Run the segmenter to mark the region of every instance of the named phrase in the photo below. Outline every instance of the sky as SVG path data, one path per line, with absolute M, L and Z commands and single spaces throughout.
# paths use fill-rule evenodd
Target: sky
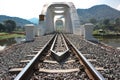
M 38 18 L 38 17 L 42 10 L 44 4 L 50 2 L 73 2 L 76 8 L 82 8 L 84 9 L 89 8 L 95 5 L 106 4 L 118 10 L 120 10 L 120 0 L 0 0 L 0 15 L 6 15 L 11 16 L 18 17 L 26 19 L 29 19 L 34 17 Z

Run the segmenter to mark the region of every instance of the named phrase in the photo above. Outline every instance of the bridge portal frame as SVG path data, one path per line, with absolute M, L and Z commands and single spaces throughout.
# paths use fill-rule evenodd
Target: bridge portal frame
M 84 27 L 80 26 L 80 21 L 76 10 L 75 7 L 72 2 L 55 2 L 51 3 L 45 4 L 41 13 L 39 16 L 39 25 L 40 35 L 43 35 L 55 32 L 54 26 L 55 28 L 54 20 L 54 16 L 57 15 L 64 15 L 65 21 L 65 30 L 63 31 L 67 31 L 64 33 L 70 33 L 79 35 L 83 36 L 84 35 L 83 28 Z M 55 10 L 64 10 L 64 13 L 56 13 L 54 12 Z M 59 7 L 59 9 L 56 9 L 56 7 Z M 61 6 L 61 9 L 60 8 Z

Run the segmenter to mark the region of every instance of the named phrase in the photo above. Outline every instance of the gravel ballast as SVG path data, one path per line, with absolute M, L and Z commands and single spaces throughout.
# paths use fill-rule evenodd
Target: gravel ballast
M 22 43 L 20 44 L 15 44 L 9 47 L 3 51 L 0 52 L 0 80 L 9 80 L 14 79 L 16 75 L 11 74 L 9 73 L 9 69 L 19 67 L 20 63 L 20 60 L 26 59 L 24 58 L 29 54 L 31 54 L 34 49 L 40 46 L 43 47 L 48 41 L 49 40 L 51 39 L 53 35 L 48 35 L 44 36 L 36 37 L 34 41 Z

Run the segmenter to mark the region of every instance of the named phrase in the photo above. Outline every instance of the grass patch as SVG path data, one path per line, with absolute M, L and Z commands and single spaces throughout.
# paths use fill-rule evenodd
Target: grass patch
M 0 32 L 0 35 L 7 35 L 9 33 L 4 32 Z
M 7 34 L 9 35 L 4 35 L 0 36 L 0 40 L 2 40 L 11 38 L 20 37 L 25 37 L 25 35 L 15 34 Z

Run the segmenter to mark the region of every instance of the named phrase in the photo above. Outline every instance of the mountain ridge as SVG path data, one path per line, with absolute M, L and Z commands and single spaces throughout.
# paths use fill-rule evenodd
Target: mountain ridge
M 99 21 L 99 20 L 106 19 L 113 19 L 120 18 L 120 11 L 113 8 L 107 5 L 103 4 L 101 5 L 96 5 L 86 9 L 82 9 L 78 8 L 77 11 L 78 14 L 80 18 L 81 23 L 82 22 L 87 22 L 92 18 L 93 18 Z M 4 15 L 0 15 L 0 22 L 2 22 L 9 19 L 12 20 L 14 20 L 18 26 L 24 26 L 26 24 L 33 24 L 38 25 L 39 19 L 34 17 L 35 18 L 25 19 L 17 17 L 12 17 Z
M 17 26 L 21 26 L 22 27 L 26 24 L 34 24 L 26 19 L 21 18 L 17 17 L 13 17 L 5 15 L 0 15 L 0 22 L 2 22 L 6 20 L 11 20 L 15 21 Z
M 29 20 L 29 21 L 35 24 L 38 24 L 39 19 L 34 17 L 27 20 Z
M 94 18 L 97 20 L 108 19 L 113 19 L 120 18 L 120 11 L 113 8 L 107 5 L 103 4 L 104 5 L 97 5 L 87 9 L 77 9 L 77 12 L 79 16 L 81 21 L 86 21 L 86 23 L 89 19 Z

